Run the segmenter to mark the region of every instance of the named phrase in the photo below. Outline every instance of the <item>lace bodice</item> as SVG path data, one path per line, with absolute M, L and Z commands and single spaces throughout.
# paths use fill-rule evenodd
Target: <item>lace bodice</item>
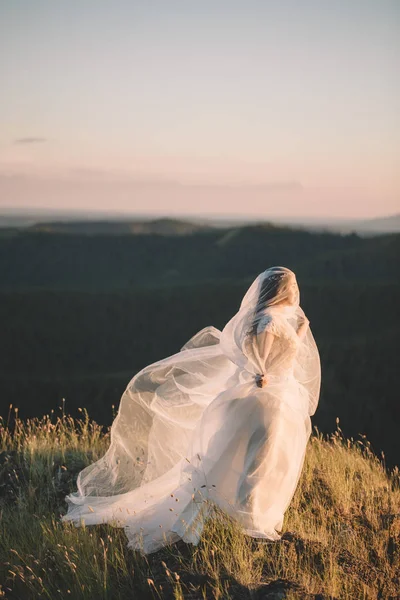
M 262 349 L 260 336 L 251 336 L 247 342 L 246 347 L 246 353 L 248 357 L 259 370 L 259 371 L 270 375 L 281 376 L 291 375 L 293 372 L 294 361 L 300 342 L 298 335 L 288 319 L 281 315 L 275 314 L 271 311 L 264 314 L 261 318 L 257 326 L 257 335 L 266 330 L 271 332 L 275 337 L 267 357 L 262 356 Z

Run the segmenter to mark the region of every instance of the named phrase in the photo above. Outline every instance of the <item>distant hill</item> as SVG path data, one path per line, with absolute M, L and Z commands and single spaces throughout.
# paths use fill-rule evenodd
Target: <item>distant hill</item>
M 395 232 L 400 232 L 400 213 L 395 215 L 382 218 L 378 218 L 359 222 L 359 226 L 360 226 L 366 231 L 372 231 L 384 233 Z
M 112 235 L 131 234 L 136 235 L 147 234 L 170 235 L 188 235 L 199 231 L 210 230 L 214 227 L 191 222 L 174 219 L 165 218 L 147 221 L 78 221 L 61 221 L 38 223 L 28 226 L 26 230 L 31 231 L 53 233 L 63 233 L 89 235 Z
M 355 232 L 361 235 L 375 235 L 400 232 L 400 214 L 379 218 L 364 220 L 344 220 L 316 223 L 304 221 L 303 225 L 306 229 L 317 231 L 328 231 L 346 234 L 347 233 Z
M 400 233 L 400 214 L 374 219 L 360 220 L 294 218 L 269 216 L 251 217 L 243 215 L 218 217 L 211 215 L 171 215 L 137 214 L 107 211 L 78 211 L 22 208 L 0 207 L 0 236 L 4 228 L 11 229 L 32 228 L 38 231 L 47 231 L 95 235 L 127 233 L 136 234 L 151 232 L 170 235 L 171 234 L 190 233 L 202 228 L 213 228 L 222 229 L 233 228 L 251 225 L 272 223 L 278 227 L 286 226 L 296 229 L 301 229 L 314 232 L 355 233 L 368 236 L 386 233 Z

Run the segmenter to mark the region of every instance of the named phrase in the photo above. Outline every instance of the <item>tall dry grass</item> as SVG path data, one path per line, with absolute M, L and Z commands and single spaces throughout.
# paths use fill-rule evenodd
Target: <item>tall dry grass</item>
M 336 433 L 326 438 L 316 431 L 310 441 L 301 480 L 285 519 L 284 534 L 280 542 L 261 544 L 243 534 L 237 524 L 216 509 L 214 518 L 206 523 L 200 544 L 196 547 L 179 542 L 147 557 L 127 549 L 123 530 L 105 526 L 75 528 L 72 524 L 60 522 L 60 515 L 65 512 L 64 495 L 74 489 L 76 475 L 80 469 L 102 455 L 109 444 L 109 435 L 83 411 L 82 419 L 74 419 L 63 413 L 58 416 L 53 413 L 40 419 L 21 421 L 16 413 L 0 423 L 0 596 L 12 600 L 42 598 L 122 599 L 169 598 L 179 599 L 336 598 L 379 599 L 400 598 L 400 479 L 398 469 L 386 472 L 382 461 L 373 454 L 366 439 L 346 440 L 338 427 Z

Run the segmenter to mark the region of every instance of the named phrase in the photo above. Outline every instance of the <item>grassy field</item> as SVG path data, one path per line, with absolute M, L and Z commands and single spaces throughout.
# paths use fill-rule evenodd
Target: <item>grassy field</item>
M 75 528 L 72 524 L 60 522 L 60 515 L 65 512 L 64 495 L 73 489 L 76 476 L 81 468 L 101 456 L 109 444 L 109 435 L 83 411 L 81 420 L 59 413 L 24 422 L 18 419 L 18 412 L 12 415 L 13 428 L 0 420 L 0 598 L 28 600 L 35 598 L 130 599 L 162 598 L 187 599 L 343 599 L 400 599 L 400 480 L 398 468 L 386 473 L 382 460 L 373 455 L 366 440 L 345 440 L 339 429 L 327 439 L 315 431 L 310 441 L 302 477 L 286 517 L 282 541 L 261 544 L 243 535 L 238 526 L 217 510 L 215 519 L 207 521 L 200 544 L 196 547 L 181 542 L 146 557 L 127 549 L 123 530 L 105 526 Z

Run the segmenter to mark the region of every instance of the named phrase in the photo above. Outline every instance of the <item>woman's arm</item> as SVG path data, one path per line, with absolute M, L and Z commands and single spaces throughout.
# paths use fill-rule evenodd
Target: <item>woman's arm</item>
M 301 319 L 299 328 L 297 330 L 297 334 L 301 340 L 303 339 L 309 327 L 309 323 L 310 323 L 307 317 L 304 315 Z
M 271 349 L 273 343 L 276 336 L 269 331 L 265 331 L 257 334 L 257 342 L 262 365 L 265 364 Z M 258 387 L 265 387 L 268 383 L 267 375 L 264 372 L 256 376 L 256 382 Z

